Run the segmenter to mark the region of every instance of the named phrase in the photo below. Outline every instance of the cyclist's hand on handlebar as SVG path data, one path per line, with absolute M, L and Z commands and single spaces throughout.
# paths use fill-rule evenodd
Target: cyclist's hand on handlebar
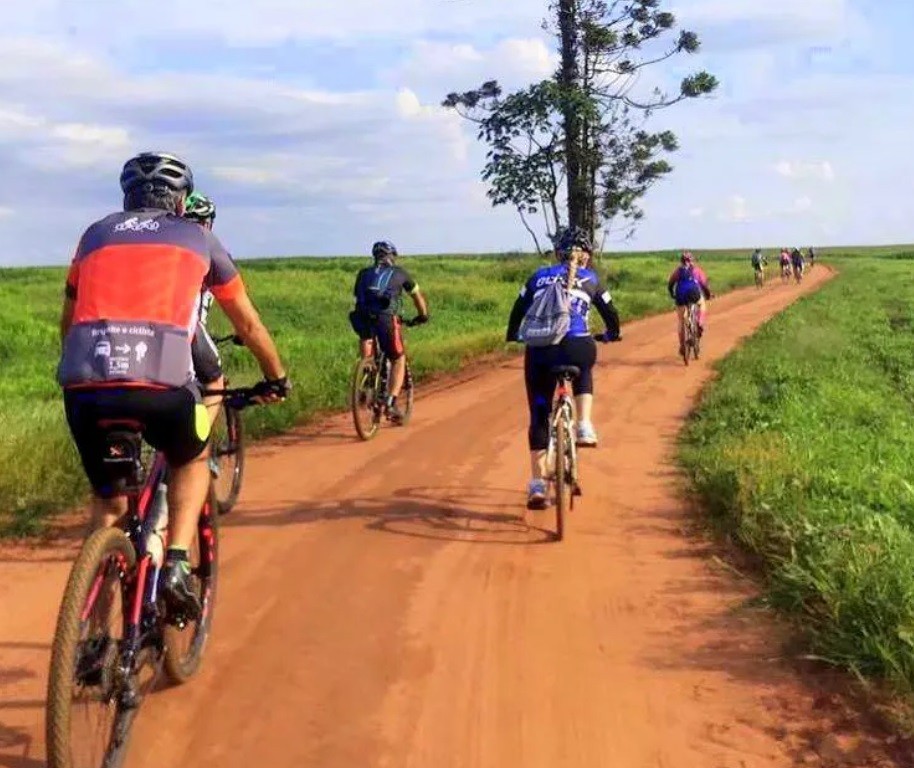
M 285 400 L 291 390 L 291 386 L 286 375 L 279 379 L 264 379 L 256 384 L 253 388 L 255 402 L 262 403 L 271 403 Z
M 622 339 L 621 333 L 619 332 L 612 334 L 608 331 L 603 332 L 605 333 L 599 334 L 594 334 L 594 339 L 602 343 L 620 342 Z
M 407 321 L 406 322 L 407 326 L 412 327 L 425 324 L 425 323 L 429 322 L 429 315 L 417 315 L 417 316 Z

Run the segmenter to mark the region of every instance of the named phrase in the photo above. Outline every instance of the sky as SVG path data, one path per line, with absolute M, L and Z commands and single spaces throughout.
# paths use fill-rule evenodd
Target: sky
M 156 0 L 32 0 L 0 3 L 0 265 L 64 264 L 86 226 L 122 205 L 117 178 L 124 160 L 140 150 L 156 149 L 178 153 L 193 166 L 198 188 L 217 202 L 216 232 L 236 257 L 369 253 L 373 240 L 391 239 L 403 253 L 529 250 L 533 245 L 511 208 L 492 208 L 479 175 L 485 154 L 471 125 L 438 104 L 449 91 L 469 89 L 492 77 L 511 89 L 548 77 L 556 65 L 553 43 L 541 27 L 548 0 Z M 647 194 L 644 220 L 632 240 L 607 242 L 613 250 L 898 243 L 914 241 L 914 158 L 907 143 L 914 120 L 914 58 L 907 54 L 914 26 L 914 2 L 899 0 L 662 0 L 682 27 L 699 33 L 702 51 L 646 71 L 637 88 L 673 88 L 688 72 L 707 68 L 722 82 L 716 94 L 653 113 L 649 127 L 675 131 L 682 147 L 671 158 L 675 170 Z

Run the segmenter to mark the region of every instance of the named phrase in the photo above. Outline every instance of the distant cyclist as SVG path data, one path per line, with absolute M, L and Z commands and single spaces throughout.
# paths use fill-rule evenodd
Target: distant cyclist
M 592 306 L 597 309 L 606 327 L 603 340 L 614 341 L 619 339 L 619 317 L 609 292 L 601 283 L 597 274 L 588 267 L 593 250 L 588 235 L 574 226 L 561 233 L 556 246 L 557 264 L 540 268 L 525 282 L 513 307 L 506 332 L 506 342 L 519 341 L 518 335 L 525 317 L 536 297 L 558 281 L 567 280 L 572 254 L 577 255 L 580 265 L 569 293 L 570 327 L 559 343 L 549 346 L 527 346 L 525 354 L 525 381 L 530 417 L 528 436 L 532 474 L 528 487 L 528 509 L 544 509 L 547 501 L 546 456 L 549 439 L 549 419 L 557 380 L 550 370 L 557 365 L 574 365 L 580 369 L 580 375 L 573 383 L 578 417 L 577 440 L 578 445 L 593 446 L 597 445 L 597 435 L 592 423 L 593 387 L 592 369 L 597 359 L 596 345 L 589 327 L 588 316 Z
M 780 250 L 779 262 L 782 277 L 789 278 L 791 270 L 791 260 L 790 253 L 785 247 Z
M 395 263 L 398 256 L 396 247 L 387 240 L 373 243 L 372 252 L 375 265 L 359 270 L 353 291 L 356 301 L 355 308 L 349 315 L 351 326 L 360 338 L 360 354 L 364 359 L 373 355 L 372 338 L 375 334 L 385 355 L 391 362 L 391 379 L 386 407 L 388 418 L 396 424 L 403 423 L 403 414 L 397 402 L 405 381 L 406 361 L 399 314 L 404 290 L 410 296 L 418 313 L 414 321 L 418 325 L 429 321 L 428 305 L 416 282 L 405 269 Z
M 221 359 L 217 347 L 206 327 L 209 311 L 215 298 L 204 284 L 200 291 L 196 313 L 198 319 L 192 343 L 192 359 L 196 378 L 204 388 L 223 389 L 225 385 Z M 212 230 L 216 212 L 215 204 L 211 199 L 200 193 L 195 191 L 186 198 L 184 216 L 208 230 Z M 221 398 L 219 395 L 204 398 L 212 423 L 218 415 Z
M 815 261 L 816 255 L 814 248 L 810 246 L 808 249 L 807 254 L 810 269 L 815 265 Z
M 680 349 L 680 355 L 685 353 L 685 320 L 687 307 L 693 303 L 697 303 L 699 308 L 698 325 L 698 335 L 703 336 L 706 320 L 706 300 L 712 298 L 712 294 L 707 277 L 704 272 L 695 262 L 693 255 L 689 250 L 681 254 L 680 263 L 674 270 L 668 280 L 668 293 L 674 301 L 677 308 Z
M 790 259 L 794 275 L 798 282 L 802 278 L 805 265 L 804 257 L 800 249 L 795 246 L 791 253 Z
M 751 263 L 757 279 L 763 282 L 764 276 L 764 268 L 767 263 L 767 261 L 761 249 L 757 248 L 752 254 L 751 259 Z

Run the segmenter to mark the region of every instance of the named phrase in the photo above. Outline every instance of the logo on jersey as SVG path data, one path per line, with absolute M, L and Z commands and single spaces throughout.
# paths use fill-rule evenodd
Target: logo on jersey
M 156 231 L 160 228 L 160 224 L 157 220 L 151 219 L 141 219 L 138 217 L 132 217 L 114 226 L 114 231 L 118 232 L 131 231 L 139 232 L 144 231 Z

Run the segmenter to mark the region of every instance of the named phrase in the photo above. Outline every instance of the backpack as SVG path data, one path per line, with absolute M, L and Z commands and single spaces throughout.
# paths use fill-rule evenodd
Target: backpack
M 371 268 L 372 275 L 366 286 L 366 280 L 360 281 L 359 304 L 371 313 L 379 313 L 390 308 L 392 298 L 389 289 L 389 284 L 395 270 L 394 266 L 384 265 Z
M 570 329 L 570 299 L 568 290 L 561 276 L 535 296 L 522 322 L 519 333 L 520 340 L 530 347 L 545 347 L 559 344 Z M 569 278 L 573 280 L 573 273 L 569 273 Z

